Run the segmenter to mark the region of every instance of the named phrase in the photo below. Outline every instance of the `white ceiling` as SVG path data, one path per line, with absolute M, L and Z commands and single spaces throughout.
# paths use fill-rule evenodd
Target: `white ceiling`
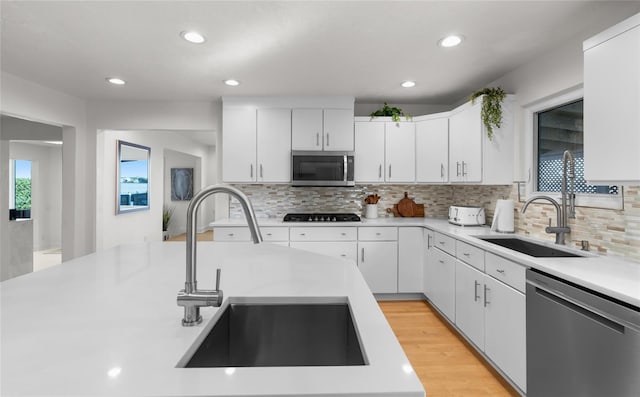
M 289 2 L 93 1 L 1 1 L 1 70 L 84 99 L 109 100 L 211 101 L 225 95 L 353 95 L 360 104 L 387 101 L 394 103 L 451 104 L 510 71 L 568 40 L 583 39 L 640 11 L 640 1 L 496 1 L 410 1 Z M 450 49 L 438 48 L 437 40 L 450 33 L 462 34 L 467 38 L 461 47 Z M 199 30 L 209 39 L 201 46 L 182 41 L 178 33 L 190 29 Z M 106 76 L 120 76 L 128 82 L 121 87 L 105 84 Z M 231 88 L 221 83 L 226 78 L 240 79 L 242 86 Z M 417 86 L 411 89 L 400 88 L 400 83 L 407 79 L 416 80 Z

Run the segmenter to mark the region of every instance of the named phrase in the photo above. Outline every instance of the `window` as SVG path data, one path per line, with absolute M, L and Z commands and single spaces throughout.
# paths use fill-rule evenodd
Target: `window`
M 565 150 L 571 151 L 575 159 L 575 193 L 616 195 L 620 192 L 618 186 L 596 186 L 587 184 L 584 178 L 583 127 L 583 99 L 574 101 L 534 113 L 535 126 L 533 131 L 537 133 L 537 145 L 536 190 L 540 192 L 560 192 L 562 183 L 563 165 L 562 158 Z
M 10 219 L 21 218 L 30 218 L 32 190 L 32 162 L 28 160 L 10 160 L 9 197 L 9 209 L 14 211 L 10 213 Z

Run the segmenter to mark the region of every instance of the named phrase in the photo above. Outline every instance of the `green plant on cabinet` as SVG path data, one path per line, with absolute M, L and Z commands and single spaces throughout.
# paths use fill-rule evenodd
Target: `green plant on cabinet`
M 401 108 L 393 107 L 388 106 L 387 102 L 385 102 L 382 108 L 370 114 L 370 118 L 379 117 L 391 117 L 394 122 L 399 122 L 402 115 L 407 120 L 411 120 L 412 116 L 403 112 Z
M 473 105 L 476 98 L 483 96 L 482 101 L 481 115 L 483 123 L 487 130 L 487 135 L 490 140 L 493 136 L 493 128 L 501 128 L 502 116 L 502 104 L 506 95 L 504 90 L 500 87 L 488 87 L 475 92 L 471 94 L 470 99 Z

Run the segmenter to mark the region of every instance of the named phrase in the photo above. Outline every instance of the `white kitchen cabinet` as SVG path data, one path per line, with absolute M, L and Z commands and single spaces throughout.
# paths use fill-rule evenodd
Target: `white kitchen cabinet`
M 213 236 L 214 242 L 248 242 L 253 241 L 248 226 L 237 226 L 217 226 L 213 228 Z M 260 227 L 261 234 L 265 243 L 273 243 L 286 246 L 289 246 L 289 227 L 281 226 Z
M 584 42 L 583 46 L 584 54 L 584 175 L 586 180 L 595 185 L 637 184 L 640 180 L 640 114 L 640 32 L 640 13 L 629 18 Z
M 264 182 L 283 183 L 290 182 L 291 178 L 291 149 L 290 145 L 291 135 L 291 110 L 284 108 L 270 108 L 264 109 L 260 108 L 257 112 L 257 145 L 256 178 L 258 182 Z
M 223 107 L 223 180 L 226 182 L 256 182 L 256 149 L 257 151 L 256 121 L 257 117 L 256 108 L 252 107 Z
M 238 183 L 264 182 L 283 183 L 289 182 L 291 178 L 290 163 L 290 148 L 291 130 L 290 109 L 257 109 L 253 107 L 224 107 L 223 112 L 223 181 Z
M 358 227 L 358 266 L 365 280 L 373 293 L 398 293 L 398 234 L 399 232 L 397 227 Z
M 357 262 L 357 227 L 312 227 L 291 227 L 289 233 L 290 247 L 301 249 L 317 253 L 351 260 Z
M 525 295 L 486 275 L 485 282 L 486 293 L 485 322 L 485 354 L 526 393 L 526 306 Z
M 455 290 L 455 321 L 456 325 L 479 349 L 484 350 L 485 328 L 485 320 L 483 295 L 486 276 L 480 271 L 457 259 L 455 277 L 456 281 Z
M 416 182 L 441 183 L 448 182 L 449 166 L 449 119 L 446 117 L 437 118 L 419 121 L 415 123 L 416 171 Z
M 397 241 L 359 241 L 358 244 L 359 255 L 358 266 L 366 282 L 373 293 L 397 293 L 397 274 L 398 268 L 397 263 L 398 245 Z
M 292 150 L 300 150 L 315 151 L 328 150 L 335 151 L 354 151 L 354 122 L 352 109 L 309 109 L 301 108 L 292 110 L 292 137 L 291 144 Z
M 426 298 L 430 300 L 433 294 L 433 281 L 434 277 L 435 269 L 433 262 L 435 260 L 433 252 L 437 249 L 433 246 L 434 240 L 434 236 L 435 232 L 430 229 L 424 229 L 424 237 L 425 253 L 423 263 L 423 292 Z
M 386 181 L 395 183 L 402 182 L 415 182 L 415 124 L 412 122 L 385 122 L 385 163 Z
M 449 182 L 479 183 L 491 185 L 508 184 L 513 183 L 514 153 L 514 97 L 508 95 L 502 103 L 503 115 L 501 128 L 493 128 L 493 137 L 489 139 L 481 118 L 482 97 L 476 99 L 474 104 L 469 102 L 453 110 L 449 119 Z
M 357 183 L 377 183 L 384 182 L 385 178 L 384 166 L 385 164 L 385 127 L 384 123 L 378 122 L 355 122 L 355 141 L 354 178 Z
M 423 288 L 424 243 L 423 228 L 419 227 L 402 227 L 398 229 L 398 293 L 421 293 Z
M 431 269 L 430 273 L 432 279 L 430 283 L 432 289 L 430 299 L 433 304 L 452 322 L 455 322 L 455 258 L 440 249 L 436 248 L 432 252 L 430 265 Z

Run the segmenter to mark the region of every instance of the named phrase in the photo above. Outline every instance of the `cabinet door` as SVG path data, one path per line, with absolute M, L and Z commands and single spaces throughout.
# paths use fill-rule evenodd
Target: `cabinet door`
M 358 242 L 359 257 L 358 266 L 365 280 L 373 293 L 397 293 L 397 273 L 398 269 L 397 264 L 397 260 L 398 246 L 397 242 Z
M 425 229 L 424 233 L 425 245 L 425 252 L 423 272 L 423 293 L 427 299 L 432 300 L 433 292 L 434 287 L 433 286 L 435 274 L 435 263 L 434 265 L 435 258 L 433 253 L 435 249 L 434 245 L 434 231 L 429 229 Z
M 438 309 L 448 318 L 453 322 L 455 321 L 455 258 L 437 249 L 433 249 L 433 255 L 434 259 L 433 264 L 434 276 L 432 282 L 433 291 L 431 300 Z
M 291 146 L 292 150 L 322 150 L 323 146 L 323 114 L 322 109 L 292 109 L 292 135 Z
M 485 328 L 483 298 L 482 296 L 483 292 L 485 275 L 476 269 L 458 260 L 457 259 L 455 277 L 456 281 L 455 290 L 455 322 L 458 327 L 480 350 L 484 350 Z
M 637 153 L 640 149 L 640 117 L 638 111 L 640 107 L 640 35 L 640 25 L 612 37 L 601 37 L 604 41 L 587 49 L 584 53 L 584 177 L 593 184 L 613 184 L 613 182 L 640 182 L 640 157 Z
M 354 151 L 354 117 L 353 110 L 349 109 L 324 109 L 323 115 L 324 125 L 323 123 L 324 139 L 324 150 L 350 151 Z
M 223 108 L 223 148 L 222 152 L 223 160 L 223 181 L 228 182 L 255 182 L 257 174 L 256 165 L 256 109 L 247 107 L 245 108 Z
M 257 182 L 274 182 L 279 183 L 290 182 L 291 178 L 291 109 L 258 109 L 257 116 Z
M 450 117 L 449 122 L 449 167 L 450 181 L 455 182 L 480 182 L 482 178 L 482 125 L 480 116 L 481 102 L 479 98 L 474 105 L 467 107 Z
M 423 274 L 424 252 L 424 246 L 423 229 L 420 227 L 401 227 L 398 231 L 398 293 L 421 293 L 423 290 Z
M 347 242 L 343 241 L 335 242 L 297 242 L 291 241 L 289 244 L 290 247 L 304 250 L 319 254 L 353 261 L 355 263 L 357 260 L 357 246 L 356 242 Z
M 385 155 L 386 163 L 385 170 L 386 176 L 385 178 L 387 182 L 415 182 L 415 127 L 413 122 L 385 122 Z
M 485 280 L 486 291 L 485 314 L 485 352 L 522 390 L 526 391 L 526 312 L 525 295 L 501 283 L 486 275 Z
M 355 122 L 355 139 L 354 178 L 356 183 L 364 182 L 369 183 L 383 182 L 384 178 L 385 134 L 385 127 L 384 123 L 374 122 Z
M 443 183 L 448 181 L 449 165 L 449 133 L 448 118 L 432 119 L 415 123 L 416 133 L 416 181 L 419 182 Z

